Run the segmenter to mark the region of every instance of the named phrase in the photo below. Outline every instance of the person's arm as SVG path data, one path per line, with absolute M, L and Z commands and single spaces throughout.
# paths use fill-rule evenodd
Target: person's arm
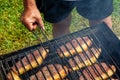
M 36 27 L 38 24 L 43 30 L 44 28 L 44 23 L 43 23 L 41 15 L 36 5 L 36 4 L 35 0 L 23 0 L 24 8 L 24 10 L 21 16 L 21 22 L 31 31 L 37 28 Z
M 34 7 L 32 8 L 36 7 L 36 5 L 35 0 L 23 0 L 23 4 L 25 9 L 30 8 L 31 8 Z

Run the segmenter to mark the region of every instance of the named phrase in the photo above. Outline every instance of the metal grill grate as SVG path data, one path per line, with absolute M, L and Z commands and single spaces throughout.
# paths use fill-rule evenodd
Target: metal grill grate
M 90 27 L 76 32 L 66 35 L 62 37 L 51 40 L 48 40 L 46 36 L 45 35 L 46 33 L 41 32 L 47 41 L 34 46 L 33 46 L 14 52 L 7 55 L 0 56 L 0 69 L 1 75 L 3 80 L 7 80 L 7 78 L 8 77 L 8 73 L 11 78 L 12 79 L 8 79 L 9 80 L 14 80 L 13 78 L 14 78 L 15 74 L 19 77 L 16 79 L 15 80 L 60 80 L 79 80 L 81 79 L 80 77 L 82 76 L 82 80 L 88 80 L 88 77 L 86 76 L 89 76 L 89 80 L 96 80 L 95 74 L 98 78 L 99 76 L 99 80 L 104 80 L 105 77 L 102 76 L 102 74 L 103 73 L 105 73 L 105 75 L 109 80 L 116 79 L 120 79 L 120 53 L 119 51 L 120 47 L 120 42 L 113 32 L 103 23 L 92 27 Z M 81 47 L 82 53 L 77 50 L 75 44 L 72 43 L 72 39 L 73 40 L 77 43 L 77 46 Z M 80 37 L 80 40 L 86 45 L 88 49 L 86 51 L 77 38 Z M 69 57 L 66 57 L 66 56 L 61 48 L 62 45 L 66 50 L 69 55 Z M 93 44 L 89 45 L 84 37 L 87 37 L 91 43 Z M 102 63 L 104 63 L 107 65 L 108 69 L 106 70 Z M 69 48 L 70 46 L 72 47 L 74 51 L 71 52 Z M 62 56 L 61 58 L 59 54 L 58 53 L 58 48 L 60 53 L 61 51 Z M 41 47 L 44 48 L 44 52 L 42 52 L 40 51 Z M 98 67 L 97 67 L 93 65 L 98 64 L 100 68 L 100 69 L 99 71 Z M 56 73 L 59 78 L 59 79 L 54 78 Z M 21 66 L 23 70 L 21 73 L 20 70 L 19 66 Z M 95 53 L 94 52 L 94 51 L 97 52 L 99 53 L 97 57 Z M 25 65 L 29 65 L 29 68 L 26 68 Z M 32 61 L 34 61 L 35 65 L 32 64 Z M 112 67 L 110 66 L 113 65 L 114 65 L 115 69 Z M 84 73 L 85 71 L 89 74 L 88 75 Z M 69 43 L 69 47 L 65 45 Z M 48 72 L 50 76 L 46 76 Z M 114 73 L 110 75 L 109 72 Z M 44 53 L 47 53 L 45 58 L 45 56 Z M 72 67 L 76 66 L 76 69 Z M 51 65 L 53 70 L 52 72 L 51 68 Z M 103 72 L 100 74 L 100 70 Z M 63 78 L 63 74 L 67 74 L 64 76 Z M 96 49 L 93 51 L 92 48 Z M 40 57 L 41 55 L 41 58 L 38 58 L 38 56 Z M 13 70 L 14 69 L 16 70 L 16 72 Z M 45 70 L 47 70 L 46 74 L 45 71 Z M 91 72 L 91 70 L 92 69 L 93 72 Z M 44 60 L 41 62 L 39 61 Z M 78 64 L 83 63 L 80 65 Z M 90 53 L 90 55 L 87 54 Z M 75 58 L 76 56 L 77 58 L 77 59 Z M 91 58 L 92 56 L 93 58 L 93 59 Z M 89 63 L 89 65 L 86 64 Z M 75 54 L 72 53 L 74 52 Z M 88 67 L 91 67 L 91 69 L 90 68 Z M 62 73 L 60 72 L 63 71 Z

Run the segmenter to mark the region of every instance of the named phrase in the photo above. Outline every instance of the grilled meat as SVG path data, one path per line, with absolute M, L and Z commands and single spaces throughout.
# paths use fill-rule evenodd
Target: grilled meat
M 75 56 L 74 58 L 70 58 L 68 61 L 71 66 L 73 70 L 77 70 L 86 66 L 92 65 L 92 64 L 96 62 L 101 52 L 101 49 L 100 48 L 96 49 L 97 48 L 92 48 L 89 50 L 85 51 L 85 54 L 84 52 Z
M 87 50 L 90 45 L 91 47 L 92 41 L 87 37 L 83 37 L 83 39 L 79 37 L 75 39 L 74 39 L 70 42 L 69 42 L 64 45 L 60 46 L 60 49 L 57 49 L 58 55 L 61 57 L 65 57 L 63 56 L 68 57 L 77 53 L 80 53 L 84 51 L 82 50 Z M 80 47 L 80 45 L 81 45 L 81 46 Z
M 50 64 L 44 67 L 34 75 L 33 74 L 30 78 L 30 80 L 62 80 L 65 76 L 66 78 L 67 73 L 68 75 L 68 70 L 66 66 L 63 66 L 59 64 L 56 64 L 52 65 L 54 64 Z
M 93 80 L 94 79 L 94 80 L 106 80 L 110 77 L 115 73 L 116 69 L 114 65 L 110 65 L 105 63 L 100 63 L 99 65 L 98 63 L 95 64 L 86 68 L 85 70 L 83 70 L 83 75 L 80 76 L 79 80 Z M 109 65 L 109 66 L 108 65 Z M 92 74 L 92 75 L 91 74 Z M 83 75 L 84 75 L 84 76 Z

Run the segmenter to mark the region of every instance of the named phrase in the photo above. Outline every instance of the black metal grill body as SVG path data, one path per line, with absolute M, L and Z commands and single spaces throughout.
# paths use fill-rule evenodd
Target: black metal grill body
M 0 73 L 2 77 L 3 80 L 7 80 L 6 76 L 9 71 L 11 68 L 11 66 L 15 65 L 16 62 L 20 60 L 31 52 L 42 46 L 43 47 L 46 49 L 49 49 L 50 51 L 46 58 L 41 65 L 38 66 L 38 67 L 31 70 L 27 72 L 22 75 L 20 75 L 20 78 L 24 80 L 29 80 L 29 77 L 34 74 L 43 67 L 49 64 L 59 64 L 64 65 L 69 67 L 71 65 L 68 63 L 68 59 L 71 58 L 73 58 L 73 56 L 72 56 L 68 58 L 60 58 L 57 53 L 56 49 L 60 47 L 61 45 L 65 45 L 65 43 L 70 41 L 75 38 L 80 37 L 88 36 L 89 37 L 93 39 L 92 44 L 92 45 L 96 47 L 96 48 L 99 47 L 103 50 L 102 51 L 99 57 L 96 62 L 96 63 L 105 62 L 105 63 L 114 65 L 116 68 L 117 69 L 115 74 L 111 77 L 115 78 L 120 79 L 120 46 L 120 42 L 118 38 L 116 36 L 108 27 L 108 26 L 103 23 L 92 27 L 91 27 L 75 32 L 52 40 L 44 42 L 45 43 L 41 43 L 37 45 L 36 45 L 16 51 L 9 54 L 0 56 Z M 69 73 L 68 74 L 64 79 L 73 80 L 79 80 L 79 76 L 82 75 L 83 75 L 81 71 L 85 69 L 83 68 L 77 71 L 73 71 Z M 92 79 L 94 80 L 94 78 Z

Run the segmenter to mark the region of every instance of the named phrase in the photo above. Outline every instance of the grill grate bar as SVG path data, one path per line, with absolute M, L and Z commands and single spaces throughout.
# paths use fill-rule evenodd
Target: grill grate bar
M 96 79 L 90 70 L 86 68 L 87 66 L 87 64 L 85 63 L 83 58 L 79 55 L 78 56 L 78 52 L 76 48 L 72 42 L 73 38 L 77 43 L 79 47 L 80 46 L 83 52 L 82 51 L 83 56 L 87 56 L 84 58 L 88 59 L 91 64 L 95 64 L 94 63 L 89 56 L 86 51 L 82 46 L 77 39 L 77 37 L 80 37 L 84 43 L 88 48 L 88 50 L 92 56 L 96 59 L 96 63 L 100 66 L 101 71 L 105 73 L 109 79 L 110 80 L 111 80 L 111 77 L 106 70 L 102 65 L 101 62 L 105 62 L 112 72 L 114 72 L 114 71 L 109 64 L 113 63 L 119 73 L 120 72 L 120 68 L 114 57 L 110 54 L 108 54 L 113 52 L 114 52 L 115 48 L 114 48 L 112 49 L 113 44 L 110 44 L 111 46 L 107 47 L 106 46 L 107 43 L 104 45 L 105 42 L 111 43 L 110 42 L 109 38 L 108 40 L 106 34 L 108 35 L 109 34 L 112 38 L 111 33 L 108 29 L 103 27 L 103 32 L 102 30 L 101 25 L 99 28 L 95 28 L 91 27 L 84 30 L 79 31 L 72 34 L 61 37 L 60 38 L 49 41 L 47 34 L 47 33 L 39 29 L 39 31 L 47 42 L 44 43 L 43 39 L 33 32 L 34 36 L 40 41 L 39 48 L 38 46 L 30 49 L 27 52 L 26 50 L 20 54 L 17 54 L 11 57 L 9 55 L 7 59 L 5 58 L 0 61 L 0 66 L 1 70 L 0 70 L 2 77 L 6 79 L 6 77 L 3 77 L 7 75 L 9 71 L 13 79 L 13 76 L 10 70 L 11 70 L 11 67 L 14 66 L 18 72 L 18 73 L 22 79 L 31 80 L 30 76 L 31 78 L 32 74 L 36 79 L 37 80 L 39 80 L 39 76 L 37 74 L 38 71 L 40 71 L 45 79 L 47 79 L 45 73 L 42 69 L 42 67 L 46 67 L 53 80 L 55 80 L 55 79 L 51 70 L 48 65 L 49 64 L 53 64 L 54 68 L 61 79 L 63 80 L 61 75 L 57 68 L 58 67 L 54 65 L 57 64 L 61 64 L 63 69 L 67 75 L 67 72 L 64 67 L 65 65 L 69 70 L 68 74 L 64 79 L 64 80 L 67 78 L 71 80 L 78 80 L 78 77 L 83 76 L 84 79 L 87 79 L 86 75 L 83 72 L 84 69 L 87 69 L 87 72 L 91 79 L 94 80 Z M 25 74 L 21 76 L 17 66 L 16 62 L 20 62 L 25 71 Z M 44 61 L 40 66 L 34 53 L 34 51 L 38 51 L 38 53 Z M 40 50 L 41 46 L 42 47 L 45 49 L 46 53 L 48 48 L 50 51 L 46 58 L 45 60 L 43 55 L 42 57 L 42 53 Z M 94 65 L 92 68 L 96 75 L 100 77 L 103 80 L 104 80 L 101 74 Z M 27 63 L 32 67 L 32 70 L 28 71 L 26 69 L 24 65 L 25 65 L 23 58 L 26 58 Z M 38 66 L 39 67 L 34 68 L 28 55 L 32 55 L 33 58 Z M 71 64 L 69 63 L 68 59 L 72 59 L 78 69 L 77 71 L 74 71 Z M 66 45 L 68 43 L 70 43 L 76 54 L 74 56 Z M 61 45 L 64 46 L 70 55 L 70 57 L 66 57 L 66 56 L 64 53 L 64 49 L 62 52 Z M 88 45 L 86 41 L 83 37 L 84 37 L 87 36 L 91 42 L 92 42 L 92 47 Z M 75 56 L 77 56 L 79 61 L 83 63 L 85 67 L 83 67 L 82 69 L 79 65 L 79 62 L 76 61 Z M 99 58 L 95 55 L 93 50 L 91 50 L 91 48 L 95 48 L 95 52 L 99 52 L 100 54 Z M 61 53 L 62 55 L 63 53 L 63 58 L 60 57 L 57 51 L 57 49 L 59 49 Z M 114 74 L 116 78 L 120 79 L 120 78 L 119 74 L 116 73 Z M 99 40 L 103 40 L 99 38 L 103 38 L 105 40 L 101 41 Z M 102 50 L 102 54 L 101 51 L 99 49 L 100 47 Z M 105 30 L 108 33 L 104 33 Z M 111 52 L 112 51 L 108 49 L 111 49 L 113 51 Z M 98 32 L 100 33 L 97 33 Z
M 36 50 L 40 53 L 39 54 L 42 58 L 43 59 L 42 53 L 41 53 L 39 49 L 40 47 L 39 48 L 37 47 L 36 49 L 28 51 L 29 55 L 31 53 L 35 60 L 38 65 L 39 65 L 38 61 L 37 61 L 33 52 L 34 51 Z M 45 79 L 45 77 L 44 73 L 42 73 L 44 77 Z M 36 75 L 35 73 L 36 78 L 38 79 Z M 30 61 L 29 62 L 31 65 Z M 41 72 L 43 72 L 42 70 Z M 27 56 L 27 53 L 26 54 Z M 32 65 L 31 66 L 32 68 Z M 34 70 L 33 69 L 33 71 L 34 71 Z
M 2 79 L 2 80 L 5 79 L 3 78 L 2 71 L 0 70 L 0 79 Z M 1 69 L 1 68 L 0 68 Z
M 12 58 L 14 57 L 11 57 L 11 61 L 12 61 L 15 67 L 18 72 L 19 75 L 20 73 L 18 67 L 17 68 L 16 63 L 14 59 L 16 57 Z M 26 70 L 21 60 L 22 59 L 19 60 L 25 71 L 26 71 Z M 8 68 L 8 70 L 9 70 L 9 69 Z M 13 75 L 12 74 L 12 76 L 13 76 Z
M 44 78 L 45 79 L 46 79 L 45 75 L 41 69 L 42 74 Z M 41 70 L 40 69 L 40 68 L 39 66 L 37 71 Z M 38 79 L 38 76 L 37 77 Z
M 120 71 L 119 67 L 118 66 L 114 60 L 113 60 L 112 56 L 109 55 L 108 52 L 102 44 L 98 44 L 103 48 L 103 49 L 107 55 L 107 57 L 111 58 L 109 59 L 113 61 L 111 62 L 116 66 L 119 71 Z M 99 38 L 98 40 L 97 35 L 94 34 L 92 30 L 90 30 L 92 34 L 96 39 L 99 43 L 100 43 Z M 103 59 L 108 63 L 109 63 L 104 54 L 102 54 L 100 55 L 105 58 Z M 101 33 L 102 35 L 98 34 L 100 35 L 98 36 L 104 37 L 105 40 L 107 38 L 104 36 L 102 36 L 104 35 L 102 31 Z M 115 74 L 119 79 L 120 77 L 117 75 L 119 74 Z M 109 66 L 108 64 L 109 68 L 111 67 Z M 111 70 L 114 72 L 112 69 Z M 109 31 L 108 30 L 108 32 L 109 32 Z M 97 48 L 97 45 L 96 46 Z M 108 75 L 108 74 L 107 73 L 107 75 Z
M 61 80 L 62 78 L 55 65 L 53 64 L 55 68 L 55 70 L 57 71 L 57 75 L 58 73 Z M 61 67 L 63 68 L 65 67 Z M 64 69 L 64 70 L 65 70 L 66 69 Z M 52 76 L 53 76 L 53 75 L 52 74 Z
M 45 34 L 48 34 L 46 32 L 44 33 L 43 30 L 39 29 L 43 35 L 46 41 L 48 41 L 48 44 L 51 45 L 51 44 L 48 40 L 47 36 Z M 53 64 L 56 70 L 59 75 L 59 76 L 62 80 L 62 78 L 60 74 L 57 70 L 55 65 Z M 55 78 L 53 77 L 51 72 L 50 71 L 48 67 L 47 68 L 49 71 L 52 77 L 53 80 Z M 35 33 L 35 35 L 38 39 L 39 40 L 41 41 L 36 35 Z M 65 69 L 63 68 L 66 73 L 67 73 Z
M 7 62 L 5 63 L 6 65 L 8 70 L 10 70 L 9 64 Z M 10 74 L 12 77 L 13 80 L 14 78 L 12 74 L 12 72 L 10 72 Z M 4 74 L 7 75 L 7 73 Z
M 43 32 L 43 30 L 39 29 L 40 31 L 43 34 L 43 36 L 47 42 L 48 40 L 47 36 L 45 35 L 45 33 Z M 46 66 L 51 76 L 52 76 L 52 79 L 54 79 L 54 77 L 52 76 L 52 74 L 49 69 L 48 66 Z M 36 37 L 42 43 L 42 40 L 37 36 L 37 34 L 35 34 L 34 32 L 33 33 Z M 41 55 L 40 50 L 38 49 L 39 52 L 41 57 L 42 56 L 42 59 L 43 59 L 43 56 Z M 44 75 L 44 78 L 46 78 L 45 75 L 43 74 L 43 71 L 41 70 L 42 74 Z M 41 46 L 45 46 L 43 44 L 41 44 Z M 49 42 L 48 43 L 50 44 Z M 46 51 L 46 52 L 48 52 Z M 47 34 L 47 33 L 46 33 Z M 45 49 L 46 50 L 46 49 Z
M 102 70 L 106 73 L 107 73 L 107 76 L 110 77 L 106 71 L 101 64 L 98 65 L 100 65 Z M 104 60 L 106 61 L 106 63 L 110 64 L 109 63 L 106 58 L 102 53 L 101 55 L 103 58 L 104 56 Z M 113 72 L 114 72 L 111 68 L 109 64 L 108 66 L 112 71 Z M 100 60 L 97 61 L 100 63 Z M 115 75 L 119 76 L 116 74 L 115 74 Z
M 98 72 L 96 74 L 98 74 L 101 77 L 102 80 L 103 78 L 99 72 L 96 68 L 95 66 L 92 66 L 93 70 L 94 70 Z M 90 53 L 92 53 L 92 55 L 94 55 L 94 56 L 97 59 L 95 55 L 92 50 L 88 49 L 90 51 Z M 108 73 L 105 71 L 105 69 L 103 68 L 103 66 L 100 67 L 102 68 L 103 71 L 106 73 L 107 73 L 107 76 L 109 77 Z M 92 61 L 90 60 L 90 58 L 88 57 L 88 55 L 86 55 L 89 60 L 92 63 Z M 100 63 L 100 61 L 98 59 L 97 62 L 99 62 Z M 91 43 L 96 44 L 94 42 Z M 101 52 L 98 50 L 97 51 L 99 51 L 100 54 Z M 87 53 L 85 53 L 85 51 L 84 52 L 85 54 L 87 54 Z M 89 36 L 89 39 L 90 39 L 90 36 Z M 97 46 L 97 48 L 100 48 Z M 83 40 L 85 41 L 84 39 Z M 95 48 L 96 48 L 96 45 Z M 96 50 L 96 49 L 95 50 Z M 101 64 L 100 64 L 101 65 Z
M 89 59 L 90 63 L 93 63 L 87 54 L 78 41 L 77 41 L 79 45 L 79 47 L 80 45 L 83 51 L 84 56 L 85 56 Z M 85 40 L 81 37 L 81 38 L 87 46 L 89 49 L 87 50 L 91 52 L 89 53 L 95 56 L 94 57 L 97 59 L 96 57 L 89 47 Z M 93 66 L 93 69 L 97 71 L 96 75 L 98 73 L 102 79 L 103 79 L 98 70 Z M 84 63 L 83 59 L 82 61 L 84 64 L 84 65 L 88 66 Z M 75 38 L 75 35 L 71 36 Z M 89 73 L 92 73 L 90 72 L 88 68 Z M 93 75 L 92 78 L 94 79 Z M 79 57 L 81 58 L 80 55 Z M 91 75 L 93 74 L 89 74 Z M 87 35 L 87 37 L 88 37 L 88 36 Z M 89 38 L 90 40 L 90 37 Z M 92 40 L 91 39 L 91 41 L 92 41 Z M 93 43 L 94 43 L 94 42 L 93 41 Z M 99 51 L 99 50 L 98 49 L 98 51 Z
M 42 53 L 40 51 L 38 47 L 37 48 L 38 50 L 40 55 L 42 58 L 43 59 Z M 46 78 L 42 70 L 41 71 L 42 73 L 45 79 L 46 79 Z M 46 52 L 47 52 L 47 51 L 46 50 Z M 48 67 L 47 66 L 47 68 L 48 68 Z M 38 76 L 37 75 L 37 77 L 38 77 Z
M 46 66 L 53 80 L 54 80 L 54 78 L 49 68 L 47 67 L 49 66 Z
M 118 66 L 115 61 L 113 60 L 112 56 L 111 56 L 108 54 L 108 52 L 103 45 L 100 44 L 100 46 L 102 46 L 103 50 L 105 51 L 106 54 L 107 54 L 107 57 L 109 57 L 111 61 L 112 60 L 112 63 L 114 64 L 117 69 L 118 70 L 120 71 L 119 67 Z M 104 60 L 109 63 L 105 56 L 104 56 L 104 54 L 101 55 L 102 57 L 104 57 Z M 118 74 L 115 74 L 117 76 L 117 78 L 120 78 Z M 105 35 L 101 32 L 102 35 Z M 95 38 L 98 39 L 98 41 L 100 40 L 98 38 Z M 111 68 L 112 71 L 114 72 Z M 94 34 L 95 35 L 95 34 Z M 104 37 L 104 36 L 103 36 Z M 109 67 L 110 67 L 110 66 Z
M 58 59 L 57 61 L 62 62 L 64 64 L 64 62 L 61 59 Z M 58 45 L 58 42 L 55 40 L 56 44 L 57 44 L 57 49 L 59 45 Z M 66 70 L 64 69 L 65 72 L 67 73 Z M 59 56 L 58 54 L 55 55 Z M 65 58 L 65 55 L 63 54 Z M 64 53 L 62 52 L 62 53 Z M 61 50 L 61 49 L 60 49 Z M 71 53 L 70 53 L 71 54 Z M 66 60 L 67 61 L 67 60 Z
M 28 62 L 29 63 L 31 68 L 33 69 L 33 67 L 30 61 L 28 56 L 26 55 L 30 55 L 26 52 L 25 53 L 26 56 L 23 58 L 26 58 Z M 22 61 L 22 63 L 23 63 L 23 62 Z M 23 65 L 23 67 L 24 67 L 24 66 Z M 26 70 L 26 69 L 25 68 L 25 70 Z
M 81 39 L 84 41 L 85 44 L 87 45 L 88 48 L 89 48 L 88 50 L 91 54 L 94 55 L 95 58 L 96 58 L 97 61 L 97 57 L 94 55 L 93 51 L 89 47 L 85 40 L 81 37 Z M 82 48 L 83 49 L 83 52 L 85 56 L 89 59 L 90 63 L 94 63 L 90 60 L 89 56 L 87 54 L 84 49 Z M 97 71 L 96 75 L 98 73 L 102 80 L 103 79 L 98 70 L 93 66 L 93 69 Z M 78 42 L 79 46 L 83 47 Z M 75 38 L 75 35 L 71 36 Z M 91 73 L 88 69 L 89 73 Z M 95 78 L 92 76 L 93 79 Z M 79 56 L 80 58 L 82 58 Z M 90 74 L 91 76 L 92 74 Z M 94 43 L 94 42 L 91 42 Z M 90 37 L 89 38 L 90 39 Z M 88 36 L 87 36 L 88 37 Z M 92 41 L 92 40 L 91 41 Z M 99 51 L 99 50 L 98 50 Z M 84 61 L 83 61 L 84 62 Z M 85 63 L 84 63 L 85 64 Z M 87 65 L 86 65 L 87 66 Z
M 22 59 L 17 60 L 21 62 L 20 63 L 24 69 L 26 73 L 26 70 L 24 64 L 23 65 Z M 18 72 L 18 74 L 20 74 L 19 70 L 17 69 L 19 68 L 16 68 Z M 25 75 L 27 77 L 30 75 L 27 75 L 29 74 Z M 25 54 L 25 56 L 24 59 L 26 56 Z M 24 54 L 24 53 L 23 52 L 23 54 Z M 19 56 L 20 58 L 20 55 Z M 15 65 L 16 65 L 16 64 L 15 63 Z
M 59 41 L 58 43 L 56 39 L 55 42 L 57 44 L 56 47 L 58 48 L 60 46 L 59 43 Z M 60 50 L 64 56 L 65 57 L 64 53 L 62 51 L 60 47 Z M 70 53 L 69 51 L 70 55 L 72 54 Z M 59 56 L 58 53 L 57 56 Z M 62 63 L 64 63 L 63 60 Z M 68 65 L 69 67 L 71 66 L 69 65 Z M 65 60 L 67 61 L 66 58 Z M 75 76 L 74 73 L 73 75 Z M 59 60 L 59 59 L 58 58 L 58 60 Z M 77 66 L 78 66 L 78 65 L 77 64 Z M 65 69 L 64 68 L 64 70 L 65 70 Z M 75 78 L 74 77 L 74 79 L 75 79 Z
M 86 65 L 82 59 L 82 62 Z M 79 57 L 81 57 L 79 56 Z M 77 62 L 75 61 L 75 62 Z M 72 45 L 72 44 L 71 44 Z M 75 49 L 75 48 L 74 49 Z M 80 59 L 81 59 L 81 58 Z
M 82 56 L 78 55 L 80 62 L 82 60 L 82 63 L 83 62 L 85 66 L 87 66 L 84 61 L 83 61 L 81 57 Z M 83 52 L 85 52 L 85 51 L 79 43 L 78 40 L 76 40 L 80 47 L 82 48 Z M 73 59 L 74 61 L 79 68 L 79 71 L 81 69 L 78 65 L 76 61 L 74 59 L 73 57 Z M 73 46 L 75 50 L 76 50 L 72 43 L 71 42 L 72 48 Z M 88 57 L 88 56 L 84 54 L 84 55 Z M 90 59 L 88 58 L 90 61 L 92 63 Z M 94 79 L 93 75 L 92 78 Z M 91 72 L 89 71 L 88 69 L 89 73 Z M 76 52 L 78 53 L 77 50 Z M 68 38 L 70 37 L 66 37 Z M 69 40 L 70 40 L 71 39 L 69 39 Z M 68 49 L 68 51 L 69 51 L 69 50 Z M 92 75 L 92 74 L 91 73 L 91 75 Z
M 35 50 L 32 51 L 31 49 L 30 52 L 31 52 L 33 57 L 34 57 L 35 61 L 37 64 L 38 66 L 39 64 L 36 58 L 35 57 L 34 53 L 32 52 L 35 51 Z M 34 74 L 37 80 L 38 80 L 38 76 L 35 74 Z M 40 55 L 42 56 L 39 50 L 39 49 L 36 48 L 36 51 L 37 49 L 38 50 Z M 33 72 L 35 73 L 34 69 Z M 42 58 L 43 60 L 43 57 Z M 45 79 L 45 76 L 44 77 Z
M 106 71 L 101 64 L 98 65 L 100 65 L 102 70 L 106 73 L 108 77 L 110 77 Z M 103 58 L 104 56 L 104 60 L 108 62 L 106 63 L 109 63 L 106 58 L 104 54 L 100 54 L 102 55 Z M 97 40 L 97 36 L 95 34 L 91 34 L 94 35 L 94 36 Z M 107 66 L 114 72 L 109 65 Z M 98 47 L 96 43 L 95 45 L 97 47 Z M 98 61 L 100 62 L 99 59 Z M 91 32 L 92 32 L 92 31 L 91 30 Z M 98 39 L 98 41 L 99 41 L 99 40 Z M 102 45 L 102 47 L 103 47 L 103 46 Z M 106 51 L 106 53 L 107 53 L 107 52 Z
M 52 44 L 48 40 L 47 36 L 45 34 L 47 34 L 48 35 L 47 32 L 45 31 L 45 33 L 41 30 L 41 32 L 44 35 L 44 37 L 48 41 L 48 43 L 50 45 L 50 47 L 53 47 L 51 46 Z M 56 70 L 57 72 L 58 72 L 59 75 L 60 77 L 62 79 L 61 75 L 60 75 L 60 73 L 57 71 L 57 69 Z M 62 67 L 66 73 L 67 73 L 63 66 Z M 59 59 L 57 61 L 61 62 L 61 59 Z M 63 53 L 64 57 L 66 56 Z M 57 41 L 56 43 L 58 43 Z M 53 64 L 53 65 L 55 65 Z M 56 40 L 55 40 L 56 41 Z M 57 56 L 58 56 L 58 55 Z M 62 63 L 63 63 L 63 62 Z M 56 68 L 56 67 L 55 68 Z
M 7 74 L 5 69 L 4 68 L 3 63 L 2 65 L 2 60 L 1 62 L 1 72 L 3 72 L 4 74 L 2 76 L 3 80 L 5 78 L 5 74 Z M 3 60 L 3 62 L 4 62 L 4 61 Z M 1 73 L 1 74 L 2 74 L 3 73 Z

